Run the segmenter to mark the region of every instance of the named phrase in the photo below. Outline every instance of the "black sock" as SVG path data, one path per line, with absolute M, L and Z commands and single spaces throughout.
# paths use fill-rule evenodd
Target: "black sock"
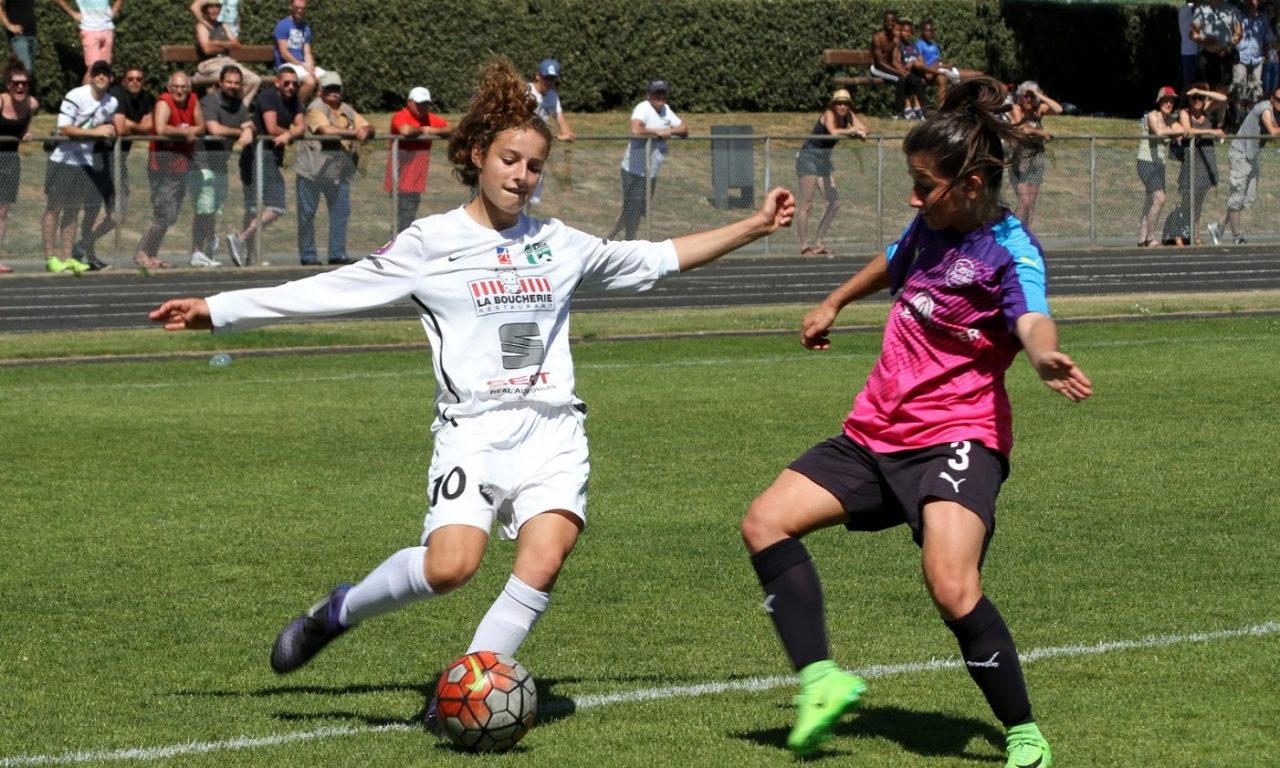
M 984 595 L 970 613 L 956 620 L 945 622 L 958 641 L 968 672 L 983 693 L 996 716 L 1006 728 L 1033 721 L 1029 698 L 1013 638 L 998 610 Z
M 765 608 L 769 613 L 786 652 L 797 671 L 814 662 L 828 659 L 830 655 L 826 633 L 822 589 L 816 569 L 807 550 L 801 542 L 794 538 L 786 538 L 753 555 L 751 559 L 765 593 Z

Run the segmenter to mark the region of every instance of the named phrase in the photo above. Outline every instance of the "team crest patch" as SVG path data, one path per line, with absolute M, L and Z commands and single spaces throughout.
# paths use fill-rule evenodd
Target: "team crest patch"
M 508 266 L 512 264 L 512 257 L 509 249 L 504 246 L 499 246 L 496 250 L 497 261 L 499 265 L 504 265 Z
M 543 263 L 551 261 L 552 255 L 551 248 L 543 241 L 534 243 L 526 244 L 524 248 L 524 254 L 528 264 L 534 264 Z
M 502 312 L 533 311 L 555 311 L 555 300 L 552 283 L 548 278 L 540 276 L 520 277 L 515 270 L 499 270 L 494 277 L 467 282 L 477 317 Z
M 975 281 L 977 272 L 976 264 L 968 258 L 958 258 L 949 266 L 945 275 L 945 281 L 948 286 L 954 288 L 970 285 Z

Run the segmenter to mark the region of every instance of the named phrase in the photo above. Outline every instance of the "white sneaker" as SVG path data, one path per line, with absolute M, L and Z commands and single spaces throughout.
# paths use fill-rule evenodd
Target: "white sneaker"
M 221 262 L 213 259 L 200 251 L 196 251 L 191 255 L 190 264 L 192 267 L 205 268 L 214 268 L 222 266 Z
M 1216 222 L 1210 222 L 1206 227 L 1214 245 L 1219 245 L 1222 232 L 1222 228 L 1220 224 Z
M 245 242 L 236 233 L 231 233 L 226 236 L 229 251 L 232 262 L 238 267 L 243 267 L 246 265 L 244 255 Z

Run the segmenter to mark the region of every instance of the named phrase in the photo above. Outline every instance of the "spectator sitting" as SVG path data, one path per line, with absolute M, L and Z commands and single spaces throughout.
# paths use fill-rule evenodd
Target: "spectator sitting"
M 245 106 L 251 104 L 261 84 L 261 77 L 235 62 L 234 54 L 242 46 L 228 25 L 217 20 L 222 7 L 222 0 L 201 0 L 203 17 L 194 25 L 198 59 L 196 81 L 207 81 L 215 78 L 219 81 L 227 66 L 234 66 L 239 69 L 243 82 L 242 100 Z
M 195 143 L 205 132 L 205 122 L 199 102 L 191 92 L 190 79 L 186 73 L 179 71 L 170 76 L 166 92 L 158 96 L 153 116 L 153 127 L 157 138 L 150 143 L 148 175 L 154 219 L 142 236 L 134 262 L 145 270 L 167 268 L 171 265 L 158 257 L 159 248 L 168 229 L 177 219 L 194 167 L 191 162 Z
M 1227 227 L 1235 244 L 1245 244 L 1240 232 L 1241 211 L 1252 206 L 1256 200 L 1261 161 L 1261 150 L 1266 140 L 1254 137 L 1280 135 L 1280 122 L 1277 118 L 1280 113 L 1280 88 L 1270 94 L 1268 98 L 1257 102 L 1247 113 L 1241 124 L 1238 134 L 1229 147 L 1229 193 L 1226 212 L 1221 223 L 1214 222 L 1206 225 L 1215 246 L 1223 238 Z
M 201 179 L 193 200 L 192 247 L 191 266 L 209 268 L 221 266 L 221 262 L 215 258 L 218 240 L 215 229 L 216 217 L 221 214 L 228 192 L 228 161 L 231 150 L 229 139 L 235 139 L 234 147 L 242 152 L 251 145 L 254 135 L 254 124 L 241 96 L 242 80 L 240 67 L 230 63 L 221 70 L 218 91 L 207 94 L 199 103 L 205 122 L 206 140 L 202 143 L 195 156 Z
M 908 85 L 905 104 L 904 116 L 916 119 L 925 119 L 922 101 L 924 76 L 923 61 L 916 45 L 913 22 L 907 19 L 903 19 L 898 22 L 899 60 L 906 71 Z
M 286 65 L 277 70 L 274 85 L 263 89 L 259 95 L 257 109 L 252 112 L 256 134 L 271 137 L 270 154 L 262 160 L 262 212 L 258 214 L 257 191 L 255 183 L 256 152 L 242 151 L 240 155 L 240 175 L 244 191 L 244 225 L 241 232 L 227 236 L 231 258 L 238 267 L 250 264 L 254 234 L 260 228 L 264 229 L 278 219 L 286 210 L 285 182 L 282 172 L 285 150 L 289 143 L 302 137 L 305 131 L 302 108 L 298 96 L 299 77 L 294 70 Z
M 101 262 L 86 263 L 73 258 L 72 251 L 76 220 L 82 209 L 89 209 L 111 197 L 111 180 L 103 158 L 94 149 L 99 139 L 115 139 L 116 130 L 113 118 L 117 106 L 115 100 L 108 92 L 113 76 L 110 64 L 100 61 L 90 66 L 90 83 L 70 90 L 62 101 L 57 119 L 57 132 L 70 140 L 59 142 L 49 157 L 44 189 L 47 200 L 41 227 L 48 272 L 80 274 L 91 269 L 105 269 L 109 266 Z
M 343 83 L 338 73 L 330 71 L 322 75 L 319 83 L 321 95 L 307 107 L 304 119 L 308 135 L 341 138 L 341 142 L 325 142 L 309 139 L 302 142 L 295 154 L 296 183 L 298 206 L 298 243 L 300 262 L 305 265 L 319 264 L 315 243 L 314 221 L 320 197 L 324 196 L 329 212 L 329 240 L 327 263 L 331 265 L 347 264 L 346 235 L 350 209 L 349 193 L 350 179 L 355 173 L 357 160 L 355 144 L 364 142 L 375 134 L 368 122 L 343 100 Z
M 394 170 L 392 164 L 393 154 L 388 152 L 388 161 L 384 179 L 384 191 L 391 193 L 394 184 L 397 191 L 396 232 L 403 231 L 416 219 L 421 197 L 425 192 L 433 138 L 447 139 L 452 129 L 447 120 L 429 111 L 432 103 L 430 91 L 424 87 L 414 87 L 409 92 L 406 107 L 394 114 L 390 126 L 392 135 L 401 137 L 395 157 L 398 166 Z
M 0 246 L 4 241 L 6 232 L 9 209 L 16 200 L 21 178 L 21 166 L 18 141 L 31 140 L 30 123 L 39 106 L 37 100 L 30 95 L 30 74 L 21 61 L 14 56 L 4 76 L 5 90 L 0 95 L 0 135 L 18 140 L 0 142 Z M 12 269 L 0 262 L 0 273 L 11 273 Z
M 893 84 L 895 88 L 894 118 L 914 117 L 914 113 L 908 115 L 907 108 L 908 90 L 918 99 L 923 92 L 923 81 L 902 64 L 896 11 L 886 11 L 882 18 L 883 26 L 873 34 L 870 49 L 873 62 L 869 70 L 871 76 Z
M 0 22 L 9 34 L 12 53 L 21 61 L 30 78 L 34 78 L 37 39 L 36 30 L 35 0 L 0 0 Z
M 217 18 L 217 22 L 226 24 L 234 37 L 240 38 L 239 11 L 240 0 L 223 0 L 222 8 Z M 190 7 L 191 12 L 199 23 L 204 20 L 202 9 L 203 0 L 194 0 Z
M 86 68 L 83 84 L 88 84 L 91 78 L 90 67 L 99 60 L 108 64 L 112 63 L 114 26 L 114 17 L 120 13 L 123 0 L 77 0 L 77 9 L 73 10 L 65 0 L 55 0 L 56 4 L 60 7 L 79 24 L 80 36 Z
M 327 71 L 316 66 L 312 50 L 312 28 L 305 22 L 306 0 L 290 0 L 290 14 L 276 24 L 273 34 L 275 48 L 274 63 L 277 70 L 281 65 L 290 65 L 300 78 L 299 98 L 303 104 L 308 104 L 319 80 Z
M 922 20 L 919 39 L 915 43 L 920 56 L 914 67 L 926 82 L 936 84 L 938 101 L 939 105 L 945 97 L 948 85 L 958 83 L 963 79 L 984 76 L 981 71 L 969 69 L 961 69 L 943 60 L 941 49 L 935 38 L 935 24 L 931 19 Z

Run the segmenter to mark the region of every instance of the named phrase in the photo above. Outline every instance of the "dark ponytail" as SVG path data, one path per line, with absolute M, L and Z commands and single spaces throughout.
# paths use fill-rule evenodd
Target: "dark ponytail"
M 903 149 L 907 156 L 922 154 L 932 157 L 938 174 L 952 184 L 975 173 L 982 179 L 993 200 L 1001 188 L 1004 170 L 1017 147 L 1031 147 L 1036 142 L 1009 122 L 1008 115 L 1011 109 L 1005 86 L 994 78 L 984 76 L 966 80 L 950 89 L 937 114 L 911 130 L 904 140 Z

